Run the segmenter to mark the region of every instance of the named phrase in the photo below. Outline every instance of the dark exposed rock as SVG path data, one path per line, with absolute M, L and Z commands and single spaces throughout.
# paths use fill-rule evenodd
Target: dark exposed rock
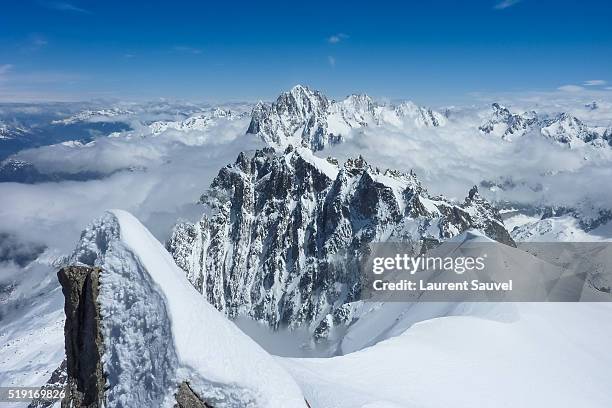
M 501 216 L 497 208 L 492 205 L 479 194 L 477 186 L 474 186 L 469 192 L 468 196 L 465 200 L 463 208 L 470 216 L 469 223 L 471 227 L 482 231 L 489 237 L 495 240 L 512 246 L 516 246 L 511 236 L 501 222 L 491 222 L 491 220 L 501 220 Z
M 57 391 L 65 389 L 67 385 L 67 362 L 65 358 L 58 368 L 54 370 L 46 384 L 41 387 L 40 390 L 54 393 Z M 45 408 L 52 407 L 56 401 L 52 399 L 47 399 L 37 398 L 32 401 L 28 406 L 28 408 Z
M 212 406 L 202 401 L 198 395 L 193 391 L 189 385 L 189 383 L 184 381 L 180 385 L 177 393 L 176 394 L 176 401 L 175 408 L 212 408 Z
M 62 402 L 62 407 L 79 407 L 102 408 L 104 404 L 104 397 L 105 379 L 103 373 L 101 359 L 103 351 L 103 343 L 100 324 L 100 310 L 97 300 L 99 289 L 100 268 L 96 268 L 76 266 L 69 266 L 62 269 L 57 273 L 65 299 L 65 312 L 66 316 L 65 331 L 65 340 L 67 373 L 68 377 L 66 395 Z

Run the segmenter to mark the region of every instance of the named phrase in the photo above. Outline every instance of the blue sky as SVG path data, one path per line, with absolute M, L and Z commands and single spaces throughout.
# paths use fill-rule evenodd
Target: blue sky
M 448 103 L 476 93 L 541 91 L 595 89 L 605 90 L 612 81 L 612 4 L 607 1 L 584 1 L 511 0 L 390 2 L 382 1 L 323 2 L 311 1 L 288 2 L 156 1 L 14 1 L 3 1 L 0 17 L 0 100 L 121 98 L 131 100 L 165 97 L 203 101 L 268 99 L 297 83 L 308 84 L 337 98 L 353 92 L 365 92 L 379 97 L 408 98 L 428 103 Z

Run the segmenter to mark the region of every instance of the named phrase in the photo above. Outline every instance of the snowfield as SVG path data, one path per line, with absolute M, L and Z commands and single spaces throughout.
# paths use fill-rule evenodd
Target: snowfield
M 114 210 L 93 223 L 83 234 L 70 262 L 100 266 L 104 269 L 100 295 L 106 351 L 103 360 L 110 387 L 107 394 L 109 406 L 172 406 L 177 385 L 186 378 L 197 393 L 218 407 L 304 407 L 304 396 L 312 407 L 332 408 L 355 407 L 463 407 L 484 406 L 509 407 L 573 407 L 606 408 L 612 404 L 609 383 L 612 373 L 612 358 L 609 341 L 612 336 L 612 303 L 356 303 L 353 312 L 359 317 L 344 335 L 338 351 L 341 355 L 330 358 L 274 358 L 211 306 L 191 285 L 165 249 L 136 218 L 124 211 Z M 55 289 L 31 308 L 32 324 L 20 326 L 21 318 L 2 328 L 2 335 L 11 338 L 0 352 L 0 385 L 42 383 L 44 375 L 32 376 L 35 371 L 47 375 L 59 365 L 63 350 L 61 292 Z M 31 337 L 39 341 L 25 345 L 21 339 Z M 37 367 L 26 364 L 37 358 Z
M 314 406 L 327 408 L 384 407 L 452 407 L 456 408 L 497 407 L 569 408 L 574 407 L 604 408 L 612 406 L 609 382 L 612 375 L 612 357 L 609 341 L 612 336 L 612 323 L 609 318 L 612 308 L 611 304 L 594 304 L 518 303 L 498 305 L 491 304 L 465 305 L 464 315 L 433 318 L 418 322 L 400 335 L 381 342 L 372 347 L 334 358 L 281 360 L 302 387 L 306 397 Z

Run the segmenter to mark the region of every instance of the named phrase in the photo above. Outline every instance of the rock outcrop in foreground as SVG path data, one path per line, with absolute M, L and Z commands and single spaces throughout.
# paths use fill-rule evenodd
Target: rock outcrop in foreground
M 94 221 L 83 233 L 67 267 L 60 270 L 58 275 L 65 298 L 65 343 L 67 359 L 67 391 L 62 407 L 166 407 L 195 408 L 251 407 L 256 408 L 303 408 L 306 404 L 301 391 L 291 376 L 268 354 L 209 304 L 197 293 L 162 245 L 131 214 L 115 210 Z
M 98 302 L 100 269 L 81 266 L 69 266 L 62 269 L 57 273 L 65 299 L 65 343 L 67 362 L 67 392 L 61 407 L 82 407 L 101 408 L 105 406 L 104 399 L 105 380 L 102 369 L 101 357 L 104 351 L 104 346 L 102 341 L 100 308 Z

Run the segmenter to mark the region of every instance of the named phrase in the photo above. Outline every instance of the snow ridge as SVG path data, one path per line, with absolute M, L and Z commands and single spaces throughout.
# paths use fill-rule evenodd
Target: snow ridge
M 115 209 L 93 223 L 84 231 L 70 263 L 102 267 L 99 300 L 101 306 L 102 326 L 105 349 L 102 359 L 108 385 L 106 396 L 109 407 L 155 406 L 170 407 L 175 403 L 174 395 L 180 382 L 188 381 L 191 388 L 204 400 L 217 407 L 304 407 L 304 399 L 294 381 L 268 354 L 213 308 L 196 292 L 161 244 L 131 214 Z

